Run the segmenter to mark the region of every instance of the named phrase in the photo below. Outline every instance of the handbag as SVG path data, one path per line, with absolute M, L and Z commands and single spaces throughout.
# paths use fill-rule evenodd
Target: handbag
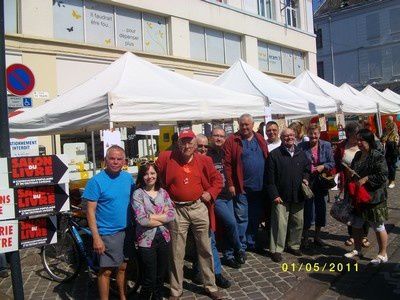
M 335 219 L 340 222 L 346 224 L 351 220 L 352 215 L 353 207 L 348 199 L 344 199 L 339 197 L 335 197 L 335 201 L 332 206 L 330 211 L 330 215 Z
M 313 198 L 314 197 L 314 193 L 312 191 L 310 187 L 303 182 L 302 183 L 301 187 L 304 198 L 308 200 L 309 199 Z
M 321 189 L 328 190 L 335 187 L 337 185 L 335 181 L 335 176 L 329 175 L 325 172 L 321 172 L 323 173 L 318 174 L 318 187 Z
M 371 197 L 364 185 L 360 186 L 358 185 L 354 182 L 350 182 L 349 184 L 348 182 L 348 192 L 350 197 L 354 200 L 356 204 L 363 204 L 368 203 L 371 201 Z

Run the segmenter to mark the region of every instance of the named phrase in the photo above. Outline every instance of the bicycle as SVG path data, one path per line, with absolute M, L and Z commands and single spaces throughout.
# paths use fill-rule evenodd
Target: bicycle
M 58 240 L 56 244 L 47 245 L 42 248 L 41 255 L 43 265 L 46 271 L 53 280 L 62 283 L 70 281 L 77 277 L 81 270 L 85 261 L 91 280 L 99 269 L 96 265 L 93 258 L 92 243 L 91 239 L 92 235 L 88 227 L 79 224 L 80 221 L 84 220 L 84 214 L 82 210 L 77 211 L 67 212 L 60 213 L 61 217 L 61 222 L 66 221 L 66 226 L 60 226 L 61 228 L 58 232 Z M 127 279 L 127 295 L 135 292 L 139 289 L 140 270 L 139 263 L 136 251 L 134 251 L 129 259 L 126 273 Z M 114 271 L 110 283 L 110 291 L 114 294 L 118 294 L 118 290 L 115 278 Z M 65 220 L 62 220 L 64 216 Z

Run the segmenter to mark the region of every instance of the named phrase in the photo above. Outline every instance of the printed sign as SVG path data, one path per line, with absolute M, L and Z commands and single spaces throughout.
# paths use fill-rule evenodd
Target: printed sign
M 14 219 L 15 217 L 15 207 L 14 194 L 14 190 L 12 189 L 3 189 L 5 190 L 0 190 L 0 220 Z
M 19 250 L 18 249 L 18 220 L 11 220 L 7 221 L 0 221 L 0 253 L 5 253 L 15 251 Z
M 11 108 L 19 108 L 28 107 L 32 107 L 32 98 L 28 97 L 22 97 L 12 96 L 8 96 L 7 99 L 8 107 Z
M 7 85 L 7 89 L 13 94 L 19 96 L 24 96 L 28 94 L 33 90 L 35 83 L 35 79 L 33 74 L 31 70 L 26 66 L 22 64 L 14 64 L 7 67 L 6 71 Z
M 46 217 L 33 219 L 21 220 L 19 222 L 19 249 L 23 249 L 31 247 L 36 247 L 51 244 L 57 243 L 57 236 L 56 232 L 57 228 L 57 219 L 55 215 L 50 217 Z
M 9 187 L 33 186 L 62 183 L 67 183 L 69 179 L 68 167 L 66 161 L 67 161 L 67 157 L 63 155 L 49 155 L 47 156 L 15 157 L 8 160 Z
M 36 137 L 29 137 L 25 138 L 10 138 L 10 143 L 11 157 L 33 156 L 37 156 L 39 155 L 39 151 L 38 138 Z

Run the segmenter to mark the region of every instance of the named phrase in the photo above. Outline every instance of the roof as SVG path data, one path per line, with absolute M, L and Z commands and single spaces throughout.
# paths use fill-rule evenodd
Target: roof
M 353 8 L 357 6 L 361 6 L 367 4 L 369 4 L 375 2 L 379 2 L 383 0 L 326 0 L 319 8 L 316 12 L 315 11 L 314 17 L 318 17 L 323 15 L 329 13 L 337 12 L 349 9 L 349 8 Z

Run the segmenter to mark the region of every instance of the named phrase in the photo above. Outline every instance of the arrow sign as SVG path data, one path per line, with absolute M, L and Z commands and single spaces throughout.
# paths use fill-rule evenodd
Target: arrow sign
M 68 183 L 69 177 L 67 162 L 67 157 L 64 155 L 48 155 L 46 156 L 14 157 L 8 159 L 9 187 L 16 187 L 35 186 L 52 184 L 63 183 Z

